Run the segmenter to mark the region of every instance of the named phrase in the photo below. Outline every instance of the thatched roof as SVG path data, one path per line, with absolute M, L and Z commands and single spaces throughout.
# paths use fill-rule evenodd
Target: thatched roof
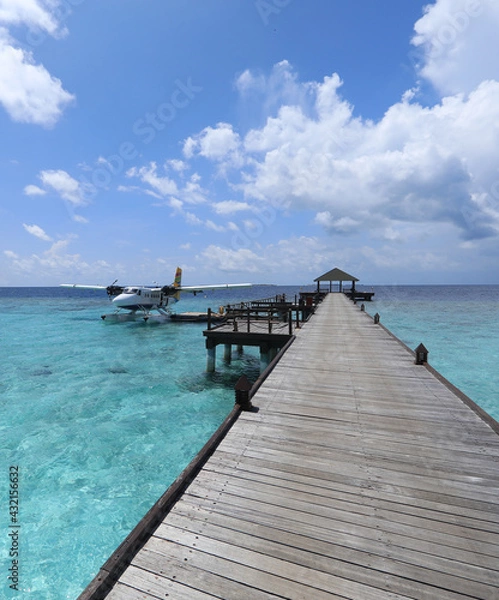
M 314 278 L 314 282 L 327 281 L 332 281 L 336 282 L 349 281 L 355 282 L 359 281 L 358 279 L 341 270 L 337 268 L 335 268 L 315 279 Z

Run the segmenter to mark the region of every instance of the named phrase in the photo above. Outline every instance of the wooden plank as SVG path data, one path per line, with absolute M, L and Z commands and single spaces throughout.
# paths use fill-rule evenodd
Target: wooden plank
M 175 542 L 167 543 L 163 540 L 153 536 L 133 563 L 154 572 L 161 572 L 165 564 L 175 567 L 175 577 L 180 576 L 180 571 L 187 566 L 191 567 L 189 571 L 189 581 L 191 586 L 203 587 L 206 574 L 212 574 L 226 579 L 233 582 L 241 600 L 245 599 L 244 592 L 247 599 L 253 598 L 253 594 L 258 594 L 265 598 L 265 594 L 271 599 L 276 596 L 280 598 L 292 598 L 296 600 L 308 600 L 312 597 L 318 600 L 339 600 L 353 597 L 336 594 L 333 588 L 326 592 L 315 587 L 311 587 L 304 583 L 291 580 L 281 574 L 275 574 L 269 561 L 255 567 L 235 562 L 233 556 L 220 556 L 197 549 L 190 548 Z
M 244 464 L 235 469 L 233 463 L 230 458 L 224 459 L 220 454 L 206 466 L 206 472 L 212 472 L 214 477 L 222 478 L 228 476 L 235 478 L 247 479 L 250 486 L 252 480 L 261 481 L 277 481 L 281 479 L 286 482 L 301 484 L 305 487 L 312 487 L 325 488 L 331 496 L 342 498 L 351 502 L 364 499 L 374 504 L 383 503 L 389 509 L 395 505 L 397 509 L 411 514 L 429 512 L 433 514 L 437 513 L 442 520 L 447 519 L 451 522 L 469 523 L 471 527 L 475 520 L 485 521 L 490 531 L 499 532 L 496 518 L 497 510 L 497 503 L 493 505 L 481 503 L 472 508 L 469 503 L 464 507 L 457 504 L 437 493 L 430 497 L 421 494 L 414 488 L 405 488 L 400 486 L 396 489 L 386 486 L 365 486 L 358 480 L 352 483 L 347 482 L 336 477 L 328 477 L 322 472 L 316 475 L 313 471 L 302 469 L 294 469 L 279 462 L 261 461 L 252 461 L 250 457 L 246 458 Z
M 360 598 L 364 600 L 379 599 L 379 590 L 357 582 L 337 577 L 313 566 L 305 566 L 265 553 L 249 550 L 240 545 L 194 534 L 163 523 L 161 527 L 161 537 L 154 536 L 148 543 L 147 548 L 154 548 L 156 552 L 161 553 L 173 543 L 183 548 L 183 556 L 190 561 L 192 556 L 199 553 L 199 559 L 210 565 L 210 568 L 217 568 L 216 563 L 221 561 L 232 561 L 231 570 L 250 568 L 259 572 L 259 585 L 266 585 L 267 578 L 278 584 L 275 590 L 271 587 L 266 591 L 283 594 L 286 598 L 295 589 L 301 592 L 300 597 L 307 598 L 331 598 L 331 592 L 333 597 Z M 399 599 L 404 596 L 386 591 L 384 597 L 387 600 Z
M 228 504 L 244 506 L 248 501 L 259 503 L 260 509 L 278 511 L 285 508 L 296 512 L 295 520 L 299 520 L 304 515 L 311 515 L 317 520 L 322 520 L 326 523 L 335 523 L 339 521 L 350 525 L 361 524 L 371 529 L 371 535 L 376 535 L 381 526 L 388 533 L 396 533 L 400 531 L 417 539 L 435 541 L 440 539 L 442 544 L 467 549 L 472 545 L 475 552 L 499 558 L 499 535 L 484 531 L 467 529 L 461 524 L 452 524 L 410 515 L 382 510 L 368 505 L 333 502 L 323 498 L 297 492 L 284 493 L 269 486 L 255 485 L 250 487 L 232 485 L 223 489 L 223 494 L 218 487 L 211 487 L 205 482 L 198 481 L 196 487 L 189 493 L 200 498 L 211 498 L 213 502 L 220 502 L 222 494 Z
M 130 565 L 123 575 L 119 583 L 114 587 L 112 591 L 107 597 L 108 600 L 143 600 L 173 598 L 176 600 L 212 600 L 221 597 L 218 595 L 208 594 L 173 579 L 168 579 L 158 574 Z
M 416 580 L 423 587 L 441 587 L 461 593 L 479 593 L 488 598 L 499 591 L 498 571 L 444 558 L 415 551 L 408 551 L 402 547 L 387 548 L 386 544 L 373 544 L 370 539 L 366 546 L 354 548 L 336 543 L 336 539 L 328 540 L 275 528 L 225 515 L 221 519 L 217 514 L 209 513 L 209 519 L 201 514 L 180 515 L 176 510 L 171 516 L 169 524 L 196 536 L 196 541 L 203 537 L 231 544 L 236 533 L 239 546 L 272 557 L 277 557 L 294 564 L 316 568 L 336 576 L 357 581 L 373 587 L 379 587 L 380 573 L 391 575 L 390 589 L 395 589 L 400 593 L 411 594 Z M 172 530 L 161 525 L 155 534 L 168 540 Z

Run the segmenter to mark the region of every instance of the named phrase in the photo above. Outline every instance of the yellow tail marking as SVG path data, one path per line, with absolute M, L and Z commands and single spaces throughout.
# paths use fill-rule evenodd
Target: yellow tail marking
M 181 286 L 182 269 L 179 267 L 177 267 L 174 280 L 173 287 L 177 288 Z

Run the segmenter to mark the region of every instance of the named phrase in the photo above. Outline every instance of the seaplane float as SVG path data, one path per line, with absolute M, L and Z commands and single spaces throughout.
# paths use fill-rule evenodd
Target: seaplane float
M 195 295 L 204 291 L 235 288 L 252 287 L 251 283 L 221 284 L 215 284 L 195 286 L 185 286 L 181 285 L 182 272 L 181 268 L 177 267 L 173 284 L 162 286 L 123 286 L 117 285 L 117 279 L 109 286 L 80 284 L 60 284 L 60 287 L 86 289 L 105 290 L 116 309 L 114 313 L 101 315 L 102 320 L 119 321 L 135 320 L 141 318 L 147 322 L 152 316 L 157 320 L 169 319 L 178 316 L 171 312 L 171 305 L 179 301 L 182 293 L 191 293 Z M 191 312 L 192 319 L 188 317 L 189 313 L 183 313 L 187 316 L 184 320 L 197 320 Z

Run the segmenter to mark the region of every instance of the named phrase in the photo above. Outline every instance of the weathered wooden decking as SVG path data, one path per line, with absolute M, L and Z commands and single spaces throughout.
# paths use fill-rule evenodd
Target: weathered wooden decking
M 243 413 L 208 462 L 107 596 L 108 600 L 165 599 L 205 600 L 214 598 L 252 600 L 284 598 L 310 600 L 345 598 L 359 600 L 404 600 L 499 599 L 499 435 L 425 366 L 415 366 L 413 355 L 341 294 L 329 294 L 252 400 L 260 411 Z

